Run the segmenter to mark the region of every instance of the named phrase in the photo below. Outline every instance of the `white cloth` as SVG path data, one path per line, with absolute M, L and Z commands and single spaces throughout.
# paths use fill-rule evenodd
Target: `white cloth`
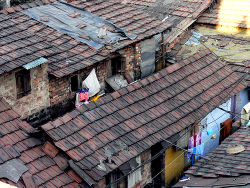
M 250 114 L 250 101 L 249 103 L 245 105 L 242 109 L 241 114 L 241 123 L 243 126 L 247 124 L 249 120 Z
M 88 92 L 89 97 L 91 97 L 95 95 L 100 91 L 101 87 L 97 78 L 96 74 L 95 69 L 93 69 L 88 76 L 82 83 L 82 88 L 89 88 L 89 94 Z
M 134 172 L 129 175 L 128 176 L 128 188 L 133 188 L 136 183 L 140 182 L 142 180 L 141 169 L 140 167 L 139 169 L 138 169 Z M 139 164 L 137 165 L 141 165 L 141 158 L 139 155 L 137 158 L 136 156 L 136 162 Z

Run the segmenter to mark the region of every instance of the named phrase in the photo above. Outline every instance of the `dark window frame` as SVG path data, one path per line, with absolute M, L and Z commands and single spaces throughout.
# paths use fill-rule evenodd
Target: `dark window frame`
M 111 59 L 111 65 L 110 63 L 111 69 L 111 76 L 113 76 L 119 74 L 124 74 L 125 72 L 125 63 L 123 62 L 123 58 L 120 56 L 118 56 Z
M 26 96 L 31 93 L 31 83 L 30 70 L 23 69 L 15 73 L 16 83 L 16 93 L 17 99 L 19 99 L 25 96 Z
M 81 89 L 81 83 L 82 79 L 81 79 L 79 74 L 74 74 L 72 75 L 71 75 L 69 80 L 70 84 L 70 90 L 71 92 L 75 92 L 80 89 Z M 73 86 L 72 82 L 72 78 L 75 78 L 76 76 L 77 83 L 74 83 L 75 88 L 72 88 L 72 84 Z

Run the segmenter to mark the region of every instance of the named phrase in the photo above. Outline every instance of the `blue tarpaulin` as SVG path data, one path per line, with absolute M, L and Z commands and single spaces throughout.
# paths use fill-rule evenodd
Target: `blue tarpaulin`
M 48 61 L 46 58 L 41 57 L 41 58 L 38 59 L 27 64 L 23 65 L 24 68 L 28 70 L 42 64 Z
M 96 49 L 99 49 L 105 45 L 109 45 L 113 44 L 117 42 L 128 38 L 132 40 L 136 38 L 136 35 L 128 34 L 125 30 L 118 27 L 106 20 L 101 18 L 82 8 L 80 8 L 62 1 L 57 1 L 53 3 L 24 10 L 23 9 L 23 13 L 40 22 L 47 25 L 61 33 L 69 35 L 76 40 L 87 44 L 87 45 L 91 46 Z M 102 28 L 111 28 L 106 30 L 106 34 L 103 38 L 98 37 L 98 34 Z M 78 15 L 76 16 L 69 16 L 71 15 Z

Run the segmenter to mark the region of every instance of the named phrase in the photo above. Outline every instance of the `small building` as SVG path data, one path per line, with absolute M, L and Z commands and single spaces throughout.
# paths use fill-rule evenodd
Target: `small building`
M 189 148 L 189 139 L 193 137 L 197 138 L 206 125 L 201 126 L 198 120 L 202 120 L 211 112 L 216 109 L 242 90 L 247 87 L 244 79 L 225 65 L 209 50 L 202 50 L 194 55 L 145 78 L 98 99 L 98 100 L 82 106 L 42 126 L 42 128 L 58 148 L 65 152 L 71 159 L 70 165 L 89 186 L 100 187 L 110 186 L 115 187 L 138 187 L 148 186 L 159 187 L 171 184 L 180 175 L 187 164 L 187 153 L 182 151 Z M 216 133 L 218 138 L 221 133 Z
M 14 187 L 25 187 L 29 188 L 34 187 L 45 187 L 49 188 L 54 187 L 77 187 L 82 188 L 85 186 L 81 184 L 82 180 L 73 170 L 68 167 L 67 158 L 55 147 L 50 143 L 36 137 L 37 131 L 30 125 L 20 119 L 20 115 L 13 110 L 2 97 L 0 100 L 0 186 L 5 187 L 4 183 Z
M 250 172 L 249 166 L 250 162 L 249 155 L 249 144 L 250 128 L 248 127 L 242 128 L 237 131 L 224 140 L 224 142 L 213 152 L 206 156 L 206 158 L 202 159 L 189 169 L 185 172 L 186 176 L 190 177 L 190 180 L 183 182 L 178 183 L 173 187 L 248 187 L 250 184 L 249 176 Z
M 22 117 L 35 126 L 39 124 L 66 112 L 73 109 L 73 104 L 76 91 L 82 87 L 82 82 L 90 73 L 94 69 L 101 88 L 107 91 L 113 90 L 107 80 L 108 79 L 117 75 L 121 75 L 122 79 L 129 83 L 155 72 L 155 57 L 156 47 L 161 45 L 161 41 L 155 42 L 153 36 L 165 31 L 170 27 L 170 23 L 162 22 L 140 10 L 121 4 L 117 1 L 73 1 L 70 3 L 61 2 L 53 0 L 49 1 L 38 1 L 24 4 L 14 7 L 3 9 L 0 14 L 1 27 L 0 32 L 0 63 L 0 81 L 1 95 L 16 111 L 20 113 Z M 67 11 L 63 11 L 59 7 L 63 7 Z
M 164 40 L 165 47 L 164 51 L 166 55 L 166 64 L 169 65 L 179 61 L 183 58 L 178 53 L 181 48 L 181 45 L 186 42 L 183 41 L 187 36 L 188 31 L 190 31 L 192 27 L 200 16 L 202 16 L 205 11 L 216 2 L 213 0 L 197 0 L 192 1 L 188 0 L 146 0 L 148 1 L 142 0 L 120 0 L 121 3 L 135 7 L 155 17 L 163 22 L 168 22 L 173 23 L 169 30 L 165 33 L 166 36 Z M 162 60 L 158 58 L 157 67 L 161 68 Z

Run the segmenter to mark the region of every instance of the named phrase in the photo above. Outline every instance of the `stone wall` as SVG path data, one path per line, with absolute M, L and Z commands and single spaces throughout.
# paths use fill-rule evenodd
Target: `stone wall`
M 8 74 L 7 73 L 1 76 L 0 79 L 0 96 L 4 98 L 22 117 L 23 118 L 27 117 L 27 116 L 35 113 L 38 112 L 47 107 L 50 106 L 49 93 L 48 75 L 47 73 L 48 69 L 48 65 L 47 63 L 40 66 L 38 66 L 30 70 L 31 88 L 31 93 L 21 98 L 17 99 L 16 84 L 16 80 L 15 73 L 19 71 L 17 70 L 12 72 Z

